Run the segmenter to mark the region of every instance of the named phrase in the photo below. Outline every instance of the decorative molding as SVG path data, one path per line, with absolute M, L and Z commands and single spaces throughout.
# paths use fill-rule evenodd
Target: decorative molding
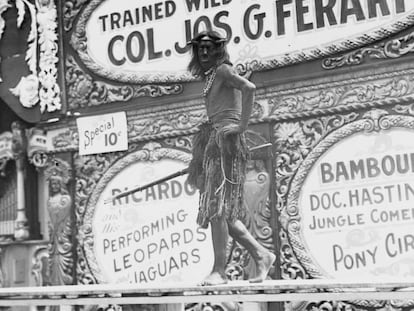
M 47 140 L 51 143 L 51 147 L 49 150 L 50 153 L 65 152 L 65 151 L 76 150 L 78 147 L 79 141 L 77 129 L 74 124 L 63 124 L 65 127 L 57 129 L 51 129 L 47 131 Z
M 179 136 L 181 137 L 167 138 L 164 141 L 166 145 L 168 148 L 181 149 L 190 153 L 192 150 L 192 138 L 191 138 L 188 136 Z
M 39 81 L 38 77 L 34 74 L 29 75 L 21 78 L 19 82 L 15 87 L 10 89 L 10 92 L 15 96 L 19 98 L 19 100 L 23 107 L 28 108 L 34 107 L 39 101 Z
M 274 128 L 274 145 L 275 155 L 274 157 L 275 175 L 274 179 L 276 184 L 276 209 L 279 215 L 279 222 L 281 226 L 279 233 L 279 237 L 281 241 L 280 255 L 281 261 L 281 275 L 286 278 L 304 278 L 309 276 L 309 273 L 305 270 L 302 256 L 298 256 L 295 250 L 303 245 L 299 243 L 301 241 L 293 240 L 288 234 L 288 223 L 297 220 L 291 216 L 295 214 L 298 210 L 287 204 L 287 200 L 293 179 L 297 171 L 301 164 L 317 143 L 332 131 L 344 125 L 354 121 L 358 118 L 358 113 L 352 113 L 342 116 L 342 115 L 321 117 L 304 121 L 289 123 L 290 122 L 276 124 Z
M 331 114 L 345 113 L 367 109 L 384 107 L 390 105 L 408 103 L 414 101 L 414 69 L 409 69 L 339 81 L 312 85 L 278 91 L 271 91 L 257 96 L 250 122 L 255 123 L 270 121 L 282 121 L 300 118 L 307 118 Z M 168 105 L 168 108 L 160 106 L 128 112 L 129 141 L 133 142 L 162 139 L 170 137 L 189 135 L 197 132 L 197 126 L 206 119 L 205 108 L 201 99 L 194 101 Z M 48 132 L 53 148 L 52 152 L 76 150 L 78 145 L 78 133 L 74 122 L 60 124 L 62 129 Z M 75 93 L 84 95 L 81 91 L 82 87 Z
M 183 89 L 182 84 L 160 85 L 153 84 L 139 85 L 125 85 L 119 86 L 99 81 L 95 81 L 92 77 L 83 71 L 77 63 L 73 56 L 68 56 L 66 60 L 66 80 L 68 91 L 68 105 L 70 109 L 75 109 L 94 106 L 97 106 L 114 102 L 125 102 L 135 98 L 144 97 L 151 97 L 155 98 L 167 95 L 176 95 L 182 93 Z
M 352 311 L 364 311 L 366 310 L 365 306 L 355 305 L 351 303 L 340 301 L 321 301 L 317 302 L 293 302 L 285 303 L 285 311 L 305 311 L 309 310 L 318 311 L 323 311 L 327 310 L 334 311 L 339 311 L 343 310 Z M 376 304 L 373 300 L 370 305 L 375 305 L 373 308 L 378 311 L 391 311 L 395 309 L 392 306 L 389 301 L 378 301 Z
M 394 110 L 394 111 L 400 114 L 403 114 L 414 115 L 414 103 L 409 103 L 407 104 L 398 104 L 391 108 Z
M 34 278 L 36 286 L 46 286 L 51 285 L 49 280 L 50 276 L 48 265 L 49 258 L 49 254 L 47 245 L 40 245 L 36 247 L 36 249 L 32 257 L 32 264 L 31 273 Z
M 187 311 L 238 311 L 243 310 L 242 304 L 241 303 L 233 302 L 226 302 L 222 303 L 196 303 L 186 304 L 184 310 Z
M 295 255 L 293 250 L 287 233 L 285 230 L 281 229 L 279 234 L 280 242 L 280 258 L 281 266 L 280 264 L 281 278 L 284 279 L 308 279 L 309 277 L 305 270 Z
M 35 1 L 35 6 L 27 0 L 16 0 L 15 4 L 18 12 L 17 23 L 18 28 L 20 28 L 25 18 L 25 6 L 29 10 L 31 22 L 29 35 L 27 41 L 28 47 L 25 58 L 30 71 L 30 75 L 21 78 L 16 87 L 10 89 L 11 93 L 19 98 L 22 105 L 27 108 L 33 107 L 40 102 L 40 112 L 53 112 L 61 109 L 60 90 L 57 80 L 58 49 L 57 24 L 57 15 L 56 6 L 53 0 L 39 1 Z M 2 0 L 0 7 L 0 14 L 9 8 L 8 0 Z M 4 29 L 4 21 L 0 16 L 0 39 Z
M 306 310 L 323 311 L 327 310 L 334 311 L 340 311 L 344 310 L 353 311 L 365 311 L 368 309 L 374 309 L 378 311 L 387 311 L 400 310 L 403 308 L 412 308 L 414 301 L 400 300 L 392 300 L 390 301 L 386 300 L 372 301 L 361 300 L 359 301 L 351 301 L 347 302 L 339 301 L 331 301 L 309 302 L 291 302 L 285 304 L 285 310 L 288 311 L 308 311 Z
M 82 7 L 90 0 L 65 0 L 63 6 L 64 30 L 68 32 L 72 29 L 73 23 L 78 14 L 81 11 Z
M 28 141 L 27 151 L 27 155 L 29 162 L 35 166 L 36 168 L 40 168 L 44 167 L 47 163 L 48 158 L 47 153 L 47 143 L 46 132 L 42 129 L 34 127 L 26 130 L 26 134 Z
M 361 65 L 367 58 L 376 59 L 389 59 L 398 58 L 414 51 L 414 32 L 410 32 L 409 34 L 368 47 L 364 47 L 337 57 L 326 58 L 322 62 L 322 68 L 327 69 L 334 69 L 347 66 Z
M 197 126 L 207 119 L 205 109 L 204 107 L 196 107 L 192 109 L 183 108 L 154 113 L 150 113 L 132 121 L 129 126 L 129 137 L 130 141 L 140 141 L 150 139 L 157 139 L 169 137 L 177 135 L 185 135 L 192 134 L 198 131 Z
M 16 0 L 15 4 L 18 12 L 17 25 L 20 29 L 25 17 L 25 5 L 28 8 L 31 21 L 29 34 L 27 40 L 28 47 L 25 58 L 30 72 L 28 76 L 21 78 L 16 87 L 10 89 L 11 93 L 19 98 L 19 100 L 24 107 L 30 108 L 36 105 L 39 101 L 39 79 L 37 75 L 37 56 L 38 34 L 36 14 L 36 10 L 35 5 L 26 0 Z
M 57 9 L 54 0 L 43 0 L 45 1 L 36 0 L 38 31 L 39 53 L 39 71 L 38 75 L 40 84 L 39 94 L 40 102 L 40 108 L 41 112 L 45 111 L 50 112 L 61 110 L 60 88 L 57 82 L 58 67 L 59 57 L 58 59 Z
M 145 111 L 140 111 L 128 113 L 128 134 L 130 143 L 142 141 L 172 138 L 176 136 L 183 136 L 192 134 L 198 131 L 197 126 L 206 119 L 205 109 L 201 103 L 195 102 L 192 106 L 182 105 L 167 109 L 163 107 L 156 109 L 149 109 Z M 79 141 L 76 125 L 73 121 L 72 123 L 66 124 L 62 123 L 59 128 L 52 128 L 47 132 L 48 139 L 51 143 L 50 153 L 62 152 L 72 150 L 77 150 Z
M 321 115 L 343 113 L 351 111 L 384 106 L 394 104 L 398 102 L 405 102 L 414 100 L 414 70 L 408 70 L 389 73 L 349 80 L 306 87 L 279 92 L 275 94 L 271 94 L 268 100 L 269 114 L 267 118 L 278 121 L 303 117 L 309 117 Z
M 384 27 L 377 28 L 369 33 L 365 33 L 351 39 L 347 39 L 333 43 L 326 47 L 318 48 L 314 48 L 307 50 L 288 54 L 290 55 L 281 55 L 274 59 L 257 64 L 254 61 L 246 66 L 247 70 L 249 66 L 256 70 L 266 70 L 295 64 L 307 61 L 319 59 L 323 57 L 332 55 L 363 46 L 388 37 L 411 26 L 414 21 L 414 14 L 410 14 L 403 19 L 395 22 Z
M 331 114 L 345 113 L 367 109 L 384 107 L 397 104 L 408 103 L 414 101 L 414 69 L 407 69 L 373 75 L 363 76 L 357 78 L 325 83 L 321 81 L 317 84 L 292 88 L 286 85 L 286 89 L 277 91 L 271 90 L 257 95 L 250 123 L 257 123 L 269 121 L 283 121 L 300 118 L 307 118 Z M 129 141 L 134 142 L 161 139 L 177 136 L 189 135 L 195 133 L 198 125 L 206 119 L 205 108 L 201 98 L 193 101 L 170 104 L 167 108 L 163 106 L 152 107 L 128 112 Z M 53 129 L 47 133 L 53 148 L 49 152 L 56 152 L 72 150 L 76 150 L 78 145 L 78 135 L 75 123 L 68 120 L 67 123 L 62 122 L 58 130 Z M 76 94 L 83 95 L 82 91 L 88 83 L 81 79 Z M 88 97 L 88 101 L 92 102 L 93 95 Z

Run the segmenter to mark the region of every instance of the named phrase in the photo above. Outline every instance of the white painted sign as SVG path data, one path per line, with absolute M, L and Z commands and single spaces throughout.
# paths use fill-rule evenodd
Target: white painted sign
M 170 174 L 183 169 L 185 165 L 180 161 L 169 159 L 164 159 L 156 162 L 135 162 L 119 172 L 114 178 L 107 183 L 96 205 L 92 222 L 94 253 L 100 272 L 100 282 L 154 284 L 188 282 L 196 284 L 205 278 L 210 272 L 213 262 L 213 252 L 210 231 L 199 228 L 196 222 L 198 207 L 198 191 L 187 184 L 185 175 L 168 181 L 139 192 L 114 200 L 108 204 L 104 204 L 105 200 L 124 191 L 143 185 Z
M 79 137 L 79 154 L 84 155 L 118 151 L 127 150 L 128 148 L 127 121 L 125 112 L 114 113 L 89 117 L 84 117 L 76 119 Z
M 310 257 L 323 273 L 330 277 L 346 278 L 351 277 L 367 278 L 380 277 L 414 277 L 414 236 L 413 232 L 414 220 L 414 132 L 410 129 L 394 128 L 383 132 L 359 133 L 350 136 L 337 143 L 321 156 L 314 164 L 302 187 L 298 203 L 301 215 L 301 235 Z
M 89 3 L 88 7 L 77 25 L 78 30 L 73 33 L 72 42 L 80 53 L 81 58 L 90 69 L 109 78 L 126 81 L 137 79 L 145 74 L 154 75 L 158 73 L 172 75 L 185 74 L 190 57 L 189 47 L 185 45 L 196 34 L 206 29 L 213 29 L 219 32 L 229 40 L 228 48 L 234 64 L 246 64 L 274 62 L 275 67 L 292 54 L 297 54 L 298 58 L 307 59 L 324 53 L 320 50 L 336 44 L 333 51 L 337 52 L 355 40 L 352 48 L 369 40 L 378 39 L 386 33 L 398 31 L 413 20 L 414 1 L 402 0 L 355 0 L 351 1 L 329 0 L 269 0 L 263 1 L 233 0 L 182 0 L 178 1 L 166 0 L 162 1 L 144 0 L 112 0 L 100 1 L 94 0 Z M 84 50 L 79 50 L 77 46 L 85 46 Z

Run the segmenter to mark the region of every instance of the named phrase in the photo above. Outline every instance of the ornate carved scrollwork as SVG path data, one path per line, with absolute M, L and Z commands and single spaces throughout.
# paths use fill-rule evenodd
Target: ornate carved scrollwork
M 292 180 L 301 164 L 315 145 L 329 133 L 333 130 L 356 119 L 359 114 L 354 113 L 343 116 L 331 116 L 294 123 L 280 123 L 275 126 L 274 131 L 274 135 L 275 139 L 274 143 L 276 152 L 275 159 L 276 205 L 279 215 L 279 221 L 281 225 L 281 229 L 279 235 L 281 242 L 280 254 L 281 262 L 281 274 L 283 278 L 305 278 L 309 277 L 309 273 L 295 251 L 301 245 L 296 241 L 292 241 L 288 235 L 288 226 L 297 225 L 298 209 L 296 205 L 287 205 L 287 199 L 290 189 Z
M 30 31 L 27 40 L 28 47 L 25 58 L 30 71 L 29 75 L 22 77 L 19 82 L 15 87 L 10 89 L 11 93 L 18 97 L 21 103 L 24 107 L 29 108 L 40 102 L 40 112 L 52 112 L 61 109 L 60 90 L 57 80 L 58 49 L 57 26 L 57 14 L 55 2 L 53 0 L 37 1 L 33 5 L 30 1 L 24 0 L 15 0 L 16 6 L 18 12 L 17 25 L 20 28 L 26 16 L 26 6 L 30 15 Z M 0 30 L 0 38 L 3 31 L 4 23 L 0 15 Z M 8 5 L 1 5 L 0 12 L 10 7 L 7 1 L 2 1 Z
M 50 280 L 50 273 L 48 264 L 49 260 L 49 253 L 47 245 L 39 245 L 36 249 L 33 255 L 32 262 L 32 268 L 31 272 L 34 278 L 36 286 L 46 286 L 51 285 Z
M 181 136 L 183 137 L 166 138 L 165 141 L 166 145 L 172 148 L 184 149 L 185 150 L 189 152 L 191 152 L 192 144 L 192 140 L 190 137 L 186 136 Z
M 34 165 L 36 168 L 40 168 L 44 167 L 47 163 L 48 156 L 47 153 L 47 140 L 45 131 L 41 129 L 34 127 L 26 130 L 26 135 L 28 140 L 27 155 L 30 163 Z
M 327 311 L 325 310 L 334 311 L 359 311 L 366 310 L 364 307 L 355 305 L 340 301 L 320 301 L 316 302 L 295 302 L 285 303 L 285 311 Z M 377 307 L 373 309 L 380 311 L 392 310 L 392 308 L 389 304 L 384 301 L 380 301 L 382 302 L 378 302 Z
M 237 311 L 241 310 L 241 308 L 240 304 L 231 302 L 227 302 L 225 303 L 202 303 L 196 304 L 198 303 L 186 304 L 185 306 L 185 310 L 188 311 Z
M 57 30 L 58 26 L 57 21 L 57 11 L 55 3 L 53 0 L 46 0 L 42 1 L 36 1 L 37 17 L 39 36 L 39 66 L 40 70 L 38 74 L 40 85 L 39 91 L 40 105 L 40 110 L 43 111 L 53 112 L 61 109 L 60 88 L 57 82 L 58 64 L 59 60 L 58 55 L 58 49 Z
M 300 278 L 318 278 L 325 277 L 308 253 L 300 234 L 301 228 L 301 215 L 298 204 L 299 195 L 307 174 L 318 158 L 333 145 L 356 132 L 375 132 L 392 128 L 414 128 L 414 120 L 412 116 L 402 115 L 390 115 L 388 111 L 376 109 L 364 113 L 332 116 L 293 123 L 283 123 L 276 125 L 274 131 L 277 154 L 276 159 L 276 183 L 277 207 L 280 212 L 280 221 L 282 228 L 279 233 L 282 244 L 280 252 L 282 272 L 282 276 L 289 279 Z M 412 308 L 414 301 L 377 301 L 355 300 L 347 303 L 335 303 L 331 302 L 298 304 L 288 304 L 287 309 L 292 310 L 304 310 L 324 308 L 328 305 L 330 309 L 340 310 L 347 309 L 358 310 L 371 309 L 389 309 Z M 401 105 L 397 110 L 404 111 Z
M 52 146 L 54 147 L 56 152 L 60 151 L 60 152 L 64 151 L 77 149 L 79 142 L 78 132 L 77 131 L 75 127 L 67 127 L 57 133 L 56 134 L 56 135 L 52 137 Z
M 398 58 L 414 51 L 414 32 L 412 32 L 407 35 L 402 36 L 395 39 L 386 41 L 382 43 L 375 45 L 358 49 L 337 57 L 327 58 L 322 61 L 322 68 L 327 69 L 334 69 L 346 66 L 360 65 L 368 58 L 381 59 Z
M 377 107 L 377 108 L 396 103 L 396 101 L 408 101 L 413 99 L 414 95 L 414 78 L 412 69 L 405 72 L 396 72 L 375 77 L 364 78 L 352 80 L 347 83 L 339 82 L 332 83 L 316 87 L 302 88 L 300 92 L 297 90 L 291 90 L 276 96 L 271 97 L 268 101 L 270 118 L 287 120 L 289 118 L 310 117 L 328 113 L 335 114 Z
M 66 81 L 68 89 L 68 100 L 70 109 L 76 109 L 85 107 L 96 106 L 118 101 L 124 102 L 139 97 L 159 97 L 167 95 L 174 95 L 179 94 L 183 91 L 183 87 L 181 84 L 159 85 L 154 84 L 136 85 L 125 85 L 119 86 L 99 81 L 95 81 L 91 76 L 83 71 L 72 56 L 68 56 L 66 60 L 66 65 L 67 69 L 66 74 Z
M 374 42 L 387 37 L 388 36 L 409 27 L 412 23 L 414 16 L 410 15 L 402 20 L 386 27 L 377 28 L 372 32 L 359 35 L 354 38 L 337 42 L 321 48 L 315 48 L 285 55 L 260 63 L 260 70 L 280 67 L 297 63 L 321 58 L 322 57 L 336 54 L 342 52 L 360 47 Z M 346 63 L 342 60 L 354 52 L 349 53 L 337 58 L 328 58 L 324 60 L 322 65 L 324 69 L 330 69 L 339 67 Z M 402 53 L 406 53 L 407 47 L 400 48 L 397 42 L 390 42 L 387 47 L 387 57 L 399 57 L 398 54 Z M 361 56 L 358 51 L 354 57 L 349 57 L 349 64 L 356 64 Z M 368 54 L 376 55 L 380 55 L 382 52 L 367 51 Z M 412 38 L 406 38 L 407 42 Z
M 164 112 L 156 112 L 143 115 L 138 119 L 132 121 L 129 130 L 129 136 L 132 141 L 148 139 L 152 139 L 154 137 L 162 138 L 171 137 L 172 134 L 181 135 L 185 135 L 192 134 L 199 130 L 196 127 L 206 119 L 206 115 L 204 109 L 194 109 L 182 108 L 180 109 L 171 110 Z
M 78 14 L 86 3 L 90 1 L 91 0 L 65 0 L 64 3 L 63 9 L 64 23 L 64 27 L 65 31 L 69 31 L 72 29 L 73 23 L 76 18 Z

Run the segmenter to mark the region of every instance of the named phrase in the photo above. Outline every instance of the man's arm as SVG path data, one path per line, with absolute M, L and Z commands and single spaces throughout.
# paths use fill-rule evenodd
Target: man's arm
M 242 77 L 239 77 L 244 80 L 244 81 L 243 85 L 241 89 L 242 95 L 242 104 L 241 125 L 243 131 L 245 131 L 246 130 L 248 126 L 248 122 L 252 112 L 255 95 L 256 86 L 253 83 L 246 79 Z
M 250 116 L 252 112 L 255 95 L 256 86 L 251 82 L 245 78 L 237 74 L 237 73 L 230 65 L 225 65 L 220 68 L 223 72 L 224 83 L 229 87 L 235 88 L 241 91 L 242 97 L 242 106 L 241 117 L 240 132 L 244 131 L 247 129 Z

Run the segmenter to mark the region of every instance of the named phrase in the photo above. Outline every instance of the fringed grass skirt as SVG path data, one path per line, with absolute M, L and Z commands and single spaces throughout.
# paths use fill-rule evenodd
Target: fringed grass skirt
M 200 190 L 199 210 L 197 222 L 202 228 L 207 228 L 209 222 L 215 218 L 225 216 L 227 220 L 232 222 L 238 219 L 243 220 L 245 216 L 245 209 L 243 201 L 244 186 L 248 151 L 244 135 L 240 134 L 227 136 L 225 140 L 220 133 L 220 129 L 210 123 L 206 123 L 200 126 L 200 130 L 195 136 L 193 142 L 192 159 L 189 168 L 188 182 Z

